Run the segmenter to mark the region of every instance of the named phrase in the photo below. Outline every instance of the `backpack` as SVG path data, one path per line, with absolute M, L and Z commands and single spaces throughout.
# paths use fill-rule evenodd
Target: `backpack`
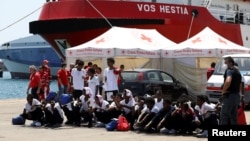
M 131 128 L 130 127 L 129 123 L 125 117 L 126 116 L 120 115 L 118 118 L 117 131 L 127 131 Z
M 25 120 L 22 116 L 18 115 L 20 116 L 13 117 L 12 120 L 12 124 L 15 125 L 24 125 L 25 124 Z
M 112 121 L 105 125 L 107 131 L 113 131 L 117 128 L 118 122 L 118 120 L 112 120 Z
M 246 119 L 245 112 L 244 111 L 245 105 L 244 100 L 242 100 L 240 106 L 238 108 L 238 124 L 241 125 L 246 125 L 247 124 Z

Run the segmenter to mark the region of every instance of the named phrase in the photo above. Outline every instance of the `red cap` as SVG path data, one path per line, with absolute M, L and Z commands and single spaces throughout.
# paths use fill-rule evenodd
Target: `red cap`
M 43 64 L 44 63 L 48 64 L 50 62 L 47 60 L 43 60 Z

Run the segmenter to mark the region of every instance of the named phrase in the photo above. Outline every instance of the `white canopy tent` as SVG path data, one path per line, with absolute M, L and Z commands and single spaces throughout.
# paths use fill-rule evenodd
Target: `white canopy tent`
M 249 53 L 250 53 L 250 49 L 246 47 L 241 46 L 230 41 L 215 32 L 208 27 L 206 27 L 200 32 L 189 39 L 173 46 L 171 47 L 166 48 L 161 54 L 163 58 L 173 58 L 192 57 L 196 57 L 194 58 L 201 57 L 220 57 L 224 55 L 230 54 Z
M 176 43 L 168 39 L 162 35 L 155 29 L 145 29 L 129 28 L 117 27 L 113 27 L 104 33 L 93 39 L 83 44 L 67 49 L 66 50 L 66 58 L 67 64 L 74 62 L 78 59 L 85 60 L 89 60 L 97 62 L 97 64 L 101 64 L 102 68 L 106 66 L 106 62 L 105 58 L 112 57 L 116 58 L 116 64 L 124 64 L 128 68 L 142 67 L 148 63 L 151 57 L 152 58 L 160 58 L 161 50 L 166 47 L 175 45 Z M 162 62 L 158 60 L 159 66 Z
M 241 46 L 232 42 L 221 36 L 212 30 L 208 27 L 203 29 L 203 30 L 187 40 L 173 46 L 169 47 L 165 49 L 161 52 L 162 58 L 170 59 L 171 58 L 175 58 L 172 66 L 169 65 L 167 66 L 173 68 L 173 72 L 174 76 L 180 79 L 189 86 L 191 93 L 198 94 L 205 93 L 207 80 L 206 75 L 206 68 L 199 67 L 202 66 L 200 65 L 210 67 L 211 61 L 207 61 L 209 57 L 215 61 L 224 55 L 231 54 L 250 53 L 250 49 L 246 47 Z
M 144 29 L 130 28 L 116 27 L 112 27 L 111 29 L 101 35 L 97 37 L 92 40 L 80 45 L 70 48 L 66 50 L 66 58 L 70 58 L 83 57 L 87 59 L 91 58 L 110 57 L 122 56 L 131 57 L 137 57 L 156 58 L 160 58 L 161 49 L 177 44 L 162 35 L 154 29 Z

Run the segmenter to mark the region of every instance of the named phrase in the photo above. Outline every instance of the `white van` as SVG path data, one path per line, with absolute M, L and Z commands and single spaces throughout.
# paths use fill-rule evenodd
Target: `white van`
M 215 70 L 214 72 L 207 82 L 206 93 L 206 94 L 211 102 L 216 103 L 218 102 L 219 97 L 221 97 L 221 87 L 223 83 L 224 79 L 223 74 L 224 76 L 225 69 L 223 68 L 224 62 L 224 58 L 229 56 L 233 57 L 235 62 L 239 64 L 238 65 L 239 70 L 244 77 L 245 81 L 244 90 L 246 91 L 244 92 L 245 98 L 245 104 L 246 104 L 250 105 L 250 54 L 233 54 L 231 55 L 226 55 L 221 58 L 216 64 Z

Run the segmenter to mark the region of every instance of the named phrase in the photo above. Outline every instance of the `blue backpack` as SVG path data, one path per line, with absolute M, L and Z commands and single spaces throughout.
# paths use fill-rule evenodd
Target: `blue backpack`
M 12 124 L 15 125 L 24 125 L 25 124 L 25 120 L 22 116 L 18 115 L 20 116 L 13 117 L 12 120 Z
M 112 120 L 112 121 L 105 125 L 107 131 L 113 131 L 117 128 L 118 120 Z

